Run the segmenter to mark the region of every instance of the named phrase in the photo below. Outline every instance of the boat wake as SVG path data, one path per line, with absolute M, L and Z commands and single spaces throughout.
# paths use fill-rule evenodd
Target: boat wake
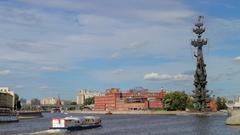
M 41 135 L 54 134 L 59 134 L 64 132 L 66 132 L 62 130 L 58 130 L 54 129 L 56 130 L 48 129 L 50 130 L 37 131 L 38 132 L 28 133 L 16 134 L 19 135 Z

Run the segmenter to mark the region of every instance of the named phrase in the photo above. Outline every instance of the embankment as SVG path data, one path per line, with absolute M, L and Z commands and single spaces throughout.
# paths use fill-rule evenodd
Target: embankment
M 43 117 L 42 112 L 38 111 L 19 111 L 18 114 L 18 118 L 21 119 L 25 119 L 36 118 Z
M 222 112 L 194 112 L 178 111 L 111 111 L 112 114 L 145 114 L 162 115 L 203 115 L 207 116 L 216 115 L 224 115 L 224 113 Z M 74 111 L 68 111 L 68 113 L 72 113 L 87 114 L 105 114 L 108 112 L 104 111 L 84 111 L 76 110 Z

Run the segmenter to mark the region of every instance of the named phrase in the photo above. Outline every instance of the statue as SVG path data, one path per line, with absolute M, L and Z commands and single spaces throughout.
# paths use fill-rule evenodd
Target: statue
M 206 64 L 204 63 L 203 52 L 202 46 L 207 45 L 207 39 L 203 39 L 201 34 L 205 32 L 205 28 L 203 26 L 203 16 L 199 16 L 196 24 L 195 25 L 195 29 L 194 27 L 193 32 L 197 35 L 197 39 L 191 41 L 192 46 L 196 48 L 197 48 L 197 54 L 194 54 L 197 60 L 196 69 L 194 77 L 194 82 L 195 90 L 193 90 L 194 96 L 193 94 L 194 101 L 193 99 L 194 106 L 197 111 L 201 111 L 204 112 L 208 110 L 209 96 L 207 93 L 210 91 L 206 90 L 207 80 L 206 81 L 207 77 L 206 68 L 205 70 Z

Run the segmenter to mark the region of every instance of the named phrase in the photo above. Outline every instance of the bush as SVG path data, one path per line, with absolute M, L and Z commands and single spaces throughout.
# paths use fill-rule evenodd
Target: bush
M 178 110 L 185 110 L 187 106 L 188 96 L 185 92 L 177 91 L 169 93 L 164 97 L 164 108 L 167 110 L 173 111 Z
M 94 104 L 94 97 L 90 97 L 86 99 L 85 100 L 84 105 L 89 105 Z
M 217 107 L 218 109 L 216 110 L 220 110 L 227 109 L 226 103 L 226 99 L 223 97 L 217 97 L 216 101 L 217 103 Z

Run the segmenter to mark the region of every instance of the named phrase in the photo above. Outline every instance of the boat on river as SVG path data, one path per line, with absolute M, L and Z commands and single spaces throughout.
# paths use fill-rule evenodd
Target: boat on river
M 238 97 L 238 100 L 237 100 L 232 103 L 226 103 L 226 105 L 228 108 L 228 116 L 229 116 L 225 122 L 227 125 L 240 125 L 240 97 Z
M 18 116 L 17 113 L 12 111 L 8 108 L 0 108 L 0 123 L 11 122 L 16 122 L 20 121 L 18 120 Z
M 51 113 L 63 113 L 63 110 L 60 108 L 52 108 L 51 111 Z
M 87 129 L 96 128 L 101 126 L 101 119 L 99 117 L 91 116 L 87 116 L 83 117 L 73 117 L 57 118 L 52 118 L 52 127 L 50 127 L 50 129 L 65 130 L 71 130 L 69 131 L 76 130 L 80 130 Z
M 18 120 L 18 116 L 16 112 L 14 110 L 15 97 L 15 93 L 12 91 L 7 87 L 0 87 L 0 122 L 17 122 Z

